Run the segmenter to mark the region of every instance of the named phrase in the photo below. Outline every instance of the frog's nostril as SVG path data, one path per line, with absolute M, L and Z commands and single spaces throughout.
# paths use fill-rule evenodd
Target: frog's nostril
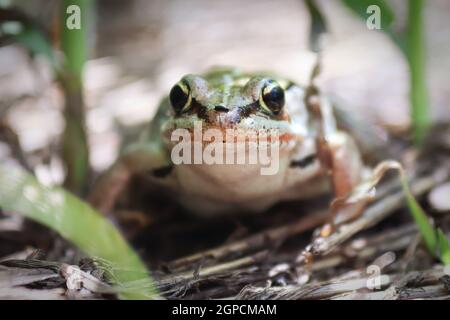
M 221 105 L 215 106 L 215 111 L 220 112 L 228 112 L 229 110 L 229 109 Z

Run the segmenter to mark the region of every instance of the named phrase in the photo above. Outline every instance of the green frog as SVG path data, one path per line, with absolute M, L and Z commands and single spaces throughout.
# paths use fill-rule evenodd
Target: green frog
M 268 74 L 252 74 L 233 69 L 211 71 L 202 75 L 187 75 L 174 85 L 169 94 L 162 102 L 153 120 L 137 142 L 127 147 L 117 161 L 98 181 L 91 196 L 91 203 L 103 212 L 111 211 L 118 197 L 133 175 L 146 174 L 149 182 L 159 190 L 169 192 L 172 198 L 192 213 L 206 217 L 244 212 L 261 212 L 280 201 L 308 198 L 332 190 L 337 198 L 348 194 L 363 178 L 364 167 L 360 153 L 350 133 L 339 130 L 329 101 L 320 94 L 309 94 L 307 89 L 291 81 Z M 202 152 L 214 142 L 215 152 L 234 143 L 242 137 L 256 149 L 245 147 L 239 150 L 247 154 L 252 150 L 262 149 L 262 144 L 278 147 L 268 157 L 276 156 L 277 164 L 270 174 L 262 174 L 262 168 L 268 163 L 237 163 L 202 161 L 181 162 L 173 157 L 178 155 L 180 138 L 190 133 L 188 144 L 197 144 Z M 263 143 L 255 138 L 266 137 Z M 184 154 L 188 160 L 196 157 Z M 226 135 L 231 130 L 236 134 Z

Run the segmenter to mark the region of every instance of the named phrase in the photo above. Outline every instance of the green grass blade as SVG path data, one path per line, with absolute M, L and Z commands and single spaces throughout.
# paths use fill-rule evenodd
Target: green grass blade
M 410 74 L 410 92 L 411 114 L 411 120 L 414 129 L 413 134 L 414 141 L 416 145 L 421 145 L 427 133 L 430 126 L 430 119 L 428 101 L 428 94 L 426 84 L 426 78 L 425 57 L 426 51 L 425 36 L 423 16 L 425 0 L 409 0 L 408 5 L 408 16 L 407 33 L 394 33 L 390 27 L 395 17 L 393 12 L 384 0 L 341 0 L 341 2 L 364 20 L 368 19 L 367 8 L 371 5 L 377 5 L 380 9 L 381 28 L 399 47 L 408 59 Z
M 391 26 L 395 19 L 395 16 L 393 11 L 385 1 L 381 0 L 340 0 L 344 5 L 364 21 L 366 21 L 372 13 L 370 11 L 368 14 L 367 9 L 372 5 L 377 5 L 380 9 L 380 30 L 382 31 L 390 37 L 392 41 L 396 43 L 405 55 L 406 53 L 406 40 L 403 34 L 396 33 L 392 30 Z
M 90 27 L 93 2 L 92 0 L 63 0 L 61 8 L 62 9 L 60 26 L 61 30 L 61 44 L 62 50 L 65 56 L 65 65 L 64 65 L 66 72 L 69 72 L 71 76 L 75 78 L 74 81 L 81 82 L 84 66 L 88 56 L 88 32 Z M 74 5 L 80 9 L 80 28 L 68 29 L 67 22 L 71 15 L 66 12 L 66 9 Z
M 28 17 L 24 13 L 12 8 L 0 8 L 0 36 L 8 37 L 20 44 L 29 52 L 30 56 L 45 56 L 55 67 L 56 61 L 51 42 L 48 36 L 39 24 L 38 26 L 33 19 Z
M 42 185 L 32 176 L 20 169 L 0 164 L 0 207 L 6 210 L 17 212 L 58 232 L 61 236 L 75 244 L 82 250 L 91 256 L 100 260 L 106 261 L 119 289 L 127 284 L 138 280 L 145 284 L 137 290 L 123 293 L 121 297 L 131 299 L 148 299 L 157 297 L 154 288 L 145 266 L 138 256 L 112 224 L 83 201 L 61 188 L 49 188 Z
M 432 255 L 436 257 L 437 240 L 436 233 L 427 216 L 411 192 L 406 177 L 402 174 L 401 178 L 402 186 L 406 196 L 408 206 L 418 228 L 425 242 L 427 248 Z
M 423 14 L 424 0 L 409 0 L 408 22 L 407 45 L 407 54 L 411 76 L 410 77 L 410 91 L 411 111 L 412 121 L 414 128 L 414 140 L 416 145 L 420 145 L 423 141 L 430 125 L 430 119 L 428 103 L 428 99 L 426 82 L 425 53 L 426 55 Z
M 377 5 L 380 9 L 380 16 L 381 28 L 385 31 L 389 30 L 391 25 L 394 20 L 394 14 L 392 10 L 386 2 L 382 0 L 340 0 L 344 5 L 364 20 L 365 20 L 369 17 L 369 13 L 367 13 L 367 9 L 372 5 Z
M 61 47 L 65 58 L 62 70 L 59 78 L 64 89 L 65 101 L 64 115 L 65 121 L 65 128 L 62 138 L 62 156 L 67 172 L 65 183 L 65 187 L 79 195 L 84 193 L 86 188 L 87 176 L 89 172 L 89 148 L 85 124 L 85 110 L 83 92 L 83 71 L 88 55 L 88 34 L 90 26 L 92 22 L 92 7 L 95 1 L 89 0 L 63 0 L 61 7 L 61 19 L 60 23 L 61 39 Z M 71 28 L 67 25 L 72 16 L 77 18 L 77 13 L 79 13 L 79 26 Z M 77 12 L 67 11 L 70 7 L 79 9 L 79 12 Z
M 16 40 L 23 46 L 29 50 L 32 55 L 41 55 L 46 57 L 50 62 L 54 64 L 55 60 L 54 56 L 53 49 L 49 40 L 45 36 L 42 32 L 35 28 L 26 27 L 15 36 Z
M 444 265 L 450 265 L 450 250 L 448 241 L 445 235 L 440 228 L 437 231 L 437 235 L 439 247 L 439 252 L 440 258 Z

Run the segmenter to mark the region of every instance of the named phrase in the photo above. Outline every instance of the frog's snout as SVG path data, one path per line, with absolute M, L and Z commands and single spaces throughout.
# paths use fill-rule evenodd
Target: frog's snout
M 227 123 L 225 124 L 230 125 L 232 126 L 237 124 L 241 121 L 242 117 L 240 108 L 234 108 L 233 110 L 229 111 L 227 111 L 227 113 L 222 115 L 222 122 Z
M 205 120 L 210 124 L 214 126 L 227 128 L 232 127 L 241 121 L 241 112 L 239 108 L 231 108 L 221 105 L 216 105 L 213 109 L 202 114 L 200 117 Z

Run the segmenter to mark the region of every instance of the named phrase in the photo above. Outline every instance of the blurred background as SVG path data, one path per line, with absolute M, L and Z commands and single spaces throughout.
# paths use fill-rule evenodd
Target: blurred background
M 113 162 L 119 147 L 123 128 L 144 123 L 151 119 L 161 98 L 180 77 L 187 73 L 200 73 L 213 66 L 236 66 L 248 71 L 269 70 L 303 84 L 307 83 L 316 56 L 308 48 L 310 18 L 303 1 L 297 0 L 269 1 L 209 0 L 129 0 L 86 1 L 90 7 L 87 34 L 87 61 L 82 73 L 87 132 L 90 149 L 90 163 L 96 171 L 104 170 Z M 363 115 L 368 119 L 397 131 L 405 130 L 409 125 L 409 79 L 407 62 L 400 50 L 384 32 L 367 28 L 365 22 L 338 1 L 316 1 L 327 21 L 329 32 L 324 46 L 322 72 L 318 80 L 322 90 L 334 98 L 341 107 Z M 0 48 L 0 116 L 17 134 L 20 145 L 25 153 L 35 155 L 35 170 L 41 180 L 51 183 L 61 183 L 63 176 L 60 160 L 47 150 L 56 144 L 64 130 L 64 118 L 62 113 L 64 97 L 48 59 L 38 55 L 32 59 L 24 46 L 13 42 L 4 42 Z M 447 79 L 450 68 L 450 3 L 444 0 L 426 1 L 424 12 L 426 38 L 426 78 L 432 117 L 436 119 L 450 118 L 448 104 L 450 90 Z M 62 35 L 59 29 L 61 0 L 10 1 L 0 0 L 2 8 L 13 6 L 23 11 L 46 29 L 54 47 L 60 48 Z M 397 0 L 388 2 L 395 14 L 394 28 L 404 28 L 407 12 L 407 1 Z M 1 147 L 0 156 L 7 153 L 6 147 Z M 44 154 L 51 158 L 44 161 Z

